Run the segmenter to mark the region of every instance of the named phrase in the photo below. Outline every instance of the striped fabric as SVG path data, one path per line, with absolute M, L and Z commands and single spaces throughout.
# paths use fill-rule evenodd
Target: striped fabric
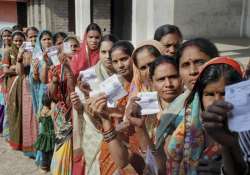
M 250 162 L 250 131 L 246 131 L 244 132 L 240 132 L 239 135 L 239 143 L 242 151 L 244 155 L 244 159 L 246 162 Z

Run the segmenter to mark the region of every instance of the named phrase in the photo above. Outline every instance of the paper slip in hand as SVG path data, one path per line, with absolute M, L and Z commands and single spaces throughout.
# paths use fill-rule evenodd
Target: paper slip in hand
M 32 52 L 33 52 L 32 42 L 23 42 L 22 47 L 25 51 Z
M 92 67 L 88 69 L 83 71 L 80 71 L 80 76 L 82 76 L 82 81 L 87 81 L 85 82 L 94 81 L 97 79 L 97 75 L 94 67 Z
M 101 82 L 99 86 L 101 90 L 105 92 L 105 93 L 108 97 L 108 102 L 111 104 L 116 103 L 116 101 L 122 98 L 127 95 L 127 93 L 119 79 L 117 75 L 115 74 L 113 75 L 102 82 Z
M 85 97 L 83 93 L 79 88 L 80 87 L 75 87 L 75 91 L 79 97 L 80 101 L 83 102 L 85 101 Z
M 70 44 L 70 42 L 64 42 L 63 45 L 63 52 L 67 54 L 71 54 L 72 52 Z
M 48 56 L 50 57 L 54 56 L 58 54 L 58 48 L 55 46 L 51 46 L 53 47 L 48 48 Z
M 56 66 L 60 64 L 60 63 L 59 59 L 57 55 L 54 55 L 50 57 L 51 60 L 54 66 Z
M 101 95 L 101 94 L 106 92 L 99 90 L 92 90 L 94 91 L 90 91 L 89 96 L 91 97 L 95 97 Z M 114 102 L 109 102 L 108 100 L 107 105 L 107 107 L 111 108 L 115 108 L 116 107 L 116 103 Z
M 140 105 L 141 109 L 141 115 L 149 115 L 158 113 L 160 111 L 160 107 L 159 105 L 157 92 L 142 92 L 137 95 L 137 96 L 142 99 L 141 100 L 136 102 Z
M 90 87 L 92 90 L 99 89 L 98 82 L 99 82 L 97 76 L 96 72 L 94 67 L 92 67 L 88 69 L 83 71 L 80 71 L 80 76 L 82 76 L 81 80 L 87 82 L 90 86 Z
M 232 113 L 234 115 L 228 119 L 228 125 L 230 130 L 233 131 L 239 132 L 246 131 L 250 130 L 250 84 L 250 80 L 246 81 L 244 81 L 233 85 L 227 86 L 225 89 L 226 93 L 225 98 L 226 101 L 234 105 Z

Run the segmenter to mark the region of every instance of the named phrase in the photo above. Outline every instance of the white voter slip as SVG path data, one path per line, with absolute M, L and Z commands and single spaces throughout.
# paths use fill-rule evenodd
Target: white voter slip
M 126 90 L 124 88 L 118 77 L 119 76 L 115 74 L 113 75 L 102 82 L 101 82 L 99 86 L 102 92 L 103 91 L 108 97 L 108 102 L 111 104 L 118 102 L 116 101 L 124 97 L 128 94 Z
M 160 108 L 158 100 L 158 96 L 156 91 L 152 92 L 141 92 L 137 95 L 140 99 L 141 100 L 136 102 L 140 105 L 141 109 L 141 115 L 149 115 L 158 113 L 160 110 Z
M 22 47 L 25 51 L 32 52 L 33 52 L 33 49 L 32 42 L 23 42 Z
M 228 119 L 228 125 L 230 130 L 233 131 L 239 132 L 246 131 L 250 130 L 250 80 L 248 80 L 233 85 L 227 86 L 225 89 L 226 94 L 225 96 L 225 100 L 230 103 L 233 104 L 233 116 Z

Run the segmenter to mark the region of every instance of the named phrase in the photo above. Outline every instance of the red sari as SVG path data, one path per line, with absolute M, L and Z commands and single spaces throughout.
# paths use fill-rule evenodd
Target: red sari
M 86 39 L 86 33 L 85 33 L 83 42 L 82 42 L 80 46 L 80 50 L 79 53 L 74 56 L 73 57 L 70 63 L 70 65 L 75 77 L 77 77 L 79 74 L 79 72 L 93 66 L 98 62 L 99 58 L 99 49 L 95 50 L 90 50 L 88 47 Z

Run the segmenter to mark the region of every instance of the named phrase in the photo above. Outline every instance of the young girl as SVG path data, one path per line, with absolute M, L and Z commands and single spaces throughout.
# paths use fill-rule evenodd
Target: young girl
M 44 93 L 42 99 L 42 107 L 39 116 L 40 129 L 40 133 L 36 141 L 35 145 L 34 145 L 36 149 L 42 152 L 42 154 L 41 169 L 45 171 L 49 171 L 50 169 L 50 165 L 53 153 L 55 142 L 55 135 L 52 117 L 51 116 L 51 104 L 52 100 L 50 99 L 46 93 Z

